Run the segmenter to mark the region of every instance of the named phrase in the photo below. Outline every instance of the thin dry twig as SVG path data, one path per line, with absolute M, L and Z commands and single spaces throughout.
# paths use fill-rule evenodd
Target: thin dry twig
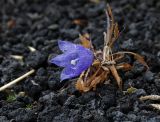
M 159 110 L 160 110 L 160 104 L 150 104 L 150 106 L 151 106 Z
M 0 91 L 2 91 L 8 88 L 22 80 L 35 72 L 35 70 L 33 69 L 31 70 L 25 74 L 16 79 L 12 81 L 7 84 L 3 85 L 5 86 L 0 87 Z
M 37 50 L 33 47 L 29 46 L 28 47 L 31 52 L 35 52 Z
M 10 55 L 10 57 L 11 57 L 18 60 L 22 60 L 23 58 L 23 56 L 19 55 Z
M 142 96 L 138 99 L 145 101 L 143 100 L 160 100 L 160 96 L 158 95 L 150 95 L 146 96 Z

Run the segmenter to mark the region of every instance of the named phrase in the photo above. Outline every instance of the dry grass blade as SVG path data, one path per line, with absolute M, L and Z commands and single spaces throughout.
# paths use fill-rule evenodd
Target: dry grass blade
M 108 68 L 111 70 L 112 74 L 116 80 L 120 89 L 122 89 L 122 81 L 114 65 L 112 65 Z
M 31 52 L 35 52 L 37 50 L 33 47 L 29 46 L 28 47 Z
M 119 36 L 119 34 L 118 23 L 115 23 L 114 30 L 114 35 L 115 41 Z
M 0 87 L 0 91 L 2 91 L 10 87 L 20 81 L 27 77 L 35 72 L 35 70 L 33 68 L 32 70 L 23 75 L 16 79 L 12 81 L 7 84 L 3 85 L 5 86 Z
M 143 96 L 138 99 L 145 101 L 143 100 L 160 100 L 160 96 L 158 95 L 149 95 L 147 96 Z
M 133 68 L 132 67 L 130 64 L 126 63 L 122 64 L 118 65 L 117 64 L 116 69 L 120 70 L 118 69 L 122 69 L 126 71 L 127 71 Z
M 10 57 L 11 57 L 18 60 L 23 60 L 23 56 L 17 55 L 10 55 Z
M 150 104 L 151 106 L 159 110 L 160 110 L 160 104 Z

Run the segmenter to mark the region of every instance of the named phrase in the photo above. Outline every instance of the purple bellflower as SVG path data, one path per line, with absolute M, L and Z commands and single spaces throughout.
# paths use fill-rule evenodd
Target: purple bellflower
M 51 59 L 50 62 L 62 67 L 64 67 L 63 72 L 62 70 L 60 78 L 62 82 L 63 80 L 75 77 L 79 75 L 84 71 L 90 67 L 93 61 L 94 56 L 92 51 L 86 48 L 81 45 L 70 43 L 72 42 L 64 41 L 58 41 L 58 45 L 60 49 L 63 53 L 63 54 L 57 56 Z

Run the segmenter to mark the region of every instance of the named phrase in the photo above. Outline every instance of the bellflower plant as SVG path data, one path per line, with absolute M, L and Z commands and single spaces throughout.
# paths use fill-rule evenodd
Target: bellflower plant
M 56 64 L 57 66 L 64 67 L 63 72 L 62 70 L 61 75 L 60 77 L 61 81 L 75 77 L 79 75 L 84 71 L 90 67 L 93 61 L 94 56 L 92 51 L 86 48 L 81 45 L 77 44 L 74 44 L 70 42 L 66 41 L 58 41 L 58 45 L 60 49 L 63 53 L 51 59 L 50 62 Z

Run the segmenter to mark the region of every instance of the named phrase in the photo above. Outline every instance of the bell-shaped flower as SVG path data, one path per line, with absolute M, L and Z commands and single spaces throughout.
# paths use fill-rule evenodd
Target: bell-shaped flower
M 84 71 L 90 67 L 93 61 L 94 56 L 92 51 L 86 48 L 81 45 L 77 44 L 74 44 L 70 42 L 66 41 L 58 41 L 58 45 L 60 49 L 63 53 L 63 54 L 57 56 L 51 59 L 50 62 L 62 67 L 64 67 L 63 72 L 62 70 L 60 78 L 62 82 L 63 80 L 75 77 L 79 75 Z

